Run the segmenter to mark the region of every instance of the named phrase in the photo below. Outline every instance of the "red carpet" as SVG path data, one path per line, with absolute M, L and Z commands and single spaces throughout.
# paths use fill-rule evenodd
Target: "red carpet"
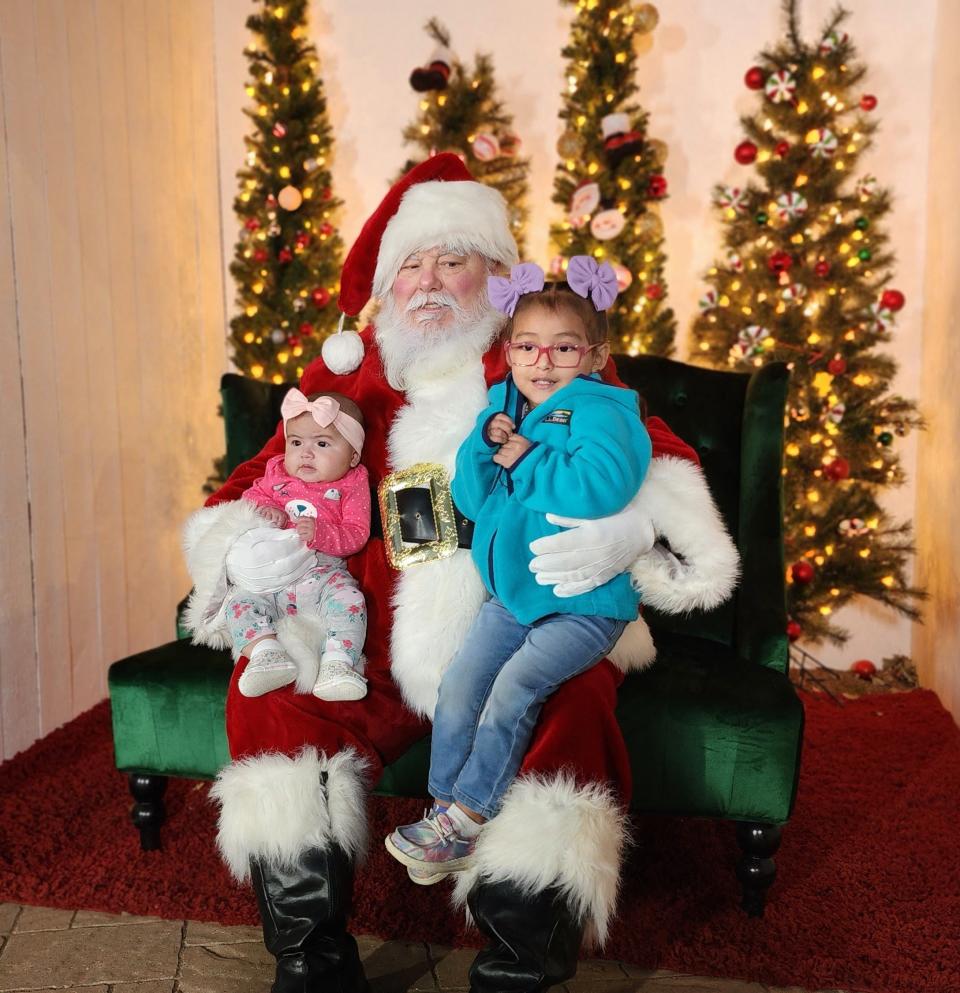
M 731 825 L 683 819 L 640 819 L 625 881 L 621 915 L 605 955 L 642 966 L 812 989 L 832 987 L 887 993 L 957 993 L 960 983 L 960 732 L 931 692 L 866 696 L 840 709 L 823 699 L 806 696 L 807 730 L 799 800 L 778 857 L 779 874 L 763 921 L 748 920 L 739 910 L 732 863 L 735 846 Z M 213 850 L 214 815 L 203 783 L 172 781 L 167 796 L 166 851 L 143 854 L 128 816 L 127 782 L 113 767 L 108 705 L 105 701 L 0 767 L 0 901 L 237 923 L 257 922 L 253 897 L 230 882 Z M 358 932 L 452 945 L 479 943 L 449 907 L 444 886 L 415 889 L 377 843 L 358 880 L 354 925 Z M 373 804 L 373 838 L 378 839 L 397 823 L 419 817 L 421 801 L 376 800 Z

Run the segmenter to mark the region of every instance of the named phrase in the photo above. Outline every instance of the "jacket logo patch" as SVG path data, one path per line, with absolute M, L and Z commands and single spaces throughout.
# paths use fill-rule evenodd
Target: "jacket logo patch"
M 545 416 L 541 423 L 546 424 L 557 424 L 566 425 L 570 423 L 572 411 L 568 409 L 558 409 Z

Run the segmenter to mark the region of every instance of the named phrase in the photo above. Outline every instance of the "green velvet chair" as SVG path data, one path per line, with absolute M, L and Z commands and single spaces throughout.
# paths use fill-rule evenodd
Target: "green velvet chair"
M 737 543 L 742 559 L 742 580 L 734 598 L 715 610 L 676 617 L 646 613 L 659 654 L 654 667 L 626 679 L 619 694 L 618 715 L 633 760 L 634 809 L 648 813 L 721 818 L 736 821 L 741 854 L 737 869 L 747 913 L 762 915 L 766 891 L 775 876 L 773 857 L 796 795 L 804 712 L 788 679 L 781 499 L 782 428 L 788 375 L 784 365 L 770 365 L 750 375 L 711 371 L 656 357 L 617 359 L 622 378 L 641 392 L 649 413 L 660 415 L 697 451 L 719 507 Z M 159 848 L 165 786 L 169 776 L 210 779 L 229 759 L 222 714 L 231 665 L 228 654 L 190 645 L 183 638 L 113 664 L 109 676 L 117 769 L 128 773 L 135 802 L 132 814 L 144 848 Z M 258 451 L 279 420 L 279 403 L 288 386 L 270 386 L 227 374 L 221 384 L 229 470 Z M 375 791 L 387 795 L 425 795 L 430 739 L 424 739 L 385 771 Z

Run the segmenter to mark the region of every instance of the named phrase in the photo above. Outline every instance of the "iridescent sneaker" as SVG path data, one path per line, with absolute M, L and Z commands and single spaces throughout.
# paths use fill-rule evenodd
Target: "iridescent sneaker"
M 417 870 L 417 879 L 411 874 L 413 880 L 425 886 L 440 880 L 429 877 L 467 869 L 477 840 L 461 838 L 447 813 L 434 807 L 419 821 L 413 824 L 400 826 L 385 839 L 386 848 L 392 856 L 410 869 Z
M 248 663 L 238 682 L 238 688 L 241 694 L 247 697 L 258 697 L 294 682 L 297 676 L 297 668 L 284 651 L 277 649 L 264 649 L 259 652 Z

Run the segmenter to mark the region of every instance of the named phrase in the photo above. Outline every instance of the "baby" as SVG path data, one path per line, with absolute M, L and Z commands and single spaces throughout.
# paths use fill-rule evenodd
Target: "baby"
M 370 492 L 367 470 L 359 463 L 364 439 L 363 416 L 355 402 L 338 394 L 320 394 L 308 398 L 294 388 L 285 397 L 281 408 L 285 437 L 285 453 L 269 459 L 264 473 L 243 495 L 274 528 L 294 530 L 304 544 L 290 557 L 288 541 L 272 541 L 269 532 L 246 541 L 243 555 L 228 553 L 226 568 L 231 587 L 224 611 L 236 657 L 245 656 L 249 661 L 237 684 L 241 694 L 252 698 L 294 682 L 298 670 L 276 639 L 276 622 L 285 614 L 310 611 L 324 620 L 327 634 L 312 695 L 327 701 L 359 700 L 368 692 L 362 671 L 362 652 L 366 631 L 365 600 L 343 559 L 364 547 L 370 535 Z M 262 569 L 252 566 L 251 547 L 260 545 L 259 557 L 270 559 L 270 544 L 286 559 L 279 570 Z

